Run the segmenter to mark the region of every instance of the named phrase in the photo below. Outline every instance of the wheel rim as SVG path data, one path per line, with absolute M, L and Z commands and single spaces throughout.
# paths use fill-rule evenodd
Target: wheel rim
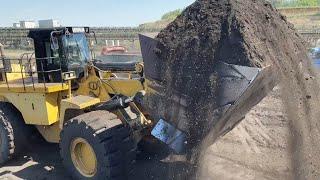
M 84 176 L 87 177 L 92 177 L 96 174 L 97 170 L 97 160 L 96 155 L 92 147 L 91 146 L 85 139 L 81 138 L 77 138 L 72 141 L 70 148 L 71 155 L 72 161 L 77 170 Z

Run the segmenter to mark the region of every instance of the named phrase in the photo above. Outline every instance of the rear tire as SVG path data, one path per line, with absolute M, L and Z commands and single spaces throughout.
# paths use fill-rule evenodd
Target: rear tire
M 130 129 L 124 126 L 117 116 L 107 111 L 95 111 L 93 112 L 85 113 L 66 122 L 61 133 L 60 148 L 60 153 L 64 165 L 74 179 L 101 179 L 112 180 L 129 179 L 129 176 L 132 172 L 136 154 L 136 145 L 131 136 Z
M 31 132 L 29 127 L 24 122 L 24 120 L 21 114 L 12 104 L 8 103 L 0 102 L 0 164 L 2 164 L 6 162 L 12 158 L 14 156 L 18 154 L 26 147 L 28 138 Z

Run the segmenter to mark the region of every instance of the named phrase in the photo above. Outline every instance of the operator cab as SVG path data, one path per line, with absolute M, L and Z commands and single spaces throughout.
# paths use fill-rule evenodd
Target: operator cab
M 77 78 L 81 77 L 84 72 L 84 68 L 91 59 L 90 49 L 88 44 L 87 37 L 90 33 L 89 27 L 81 28 L 63 27 L 65 28 L 39 29 L 34 29 L 29 31 L 28 37 L 33 39 L 35 52 L 37 70 L 38 72 L 38 82 L 61 82 L 62 80 L 60 68 L 64 72 L 74 71 Z

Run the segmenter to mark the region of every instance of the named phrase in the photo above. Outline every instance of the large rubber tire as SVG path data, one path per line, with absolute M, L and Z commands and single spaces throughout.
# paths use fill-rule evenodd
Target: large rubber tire
M 66 122 L 61 133 L 60 152 L 64 165 L 74 179 L 97 179 L 116 180 L 129 179 L 130 174 L 132 173 L 136 155 L 136 144 L 133 140 L 129 128 L 125 127 L 115 114 L 105 111 L 93 111 L 76 117 Z M 77 169 L 72 160 L 70 147 L 73 141 L 78 138 L 85 139 L 91 146 L 96 156 L 97 162 L 97 172 L 90 177 L 85 176 Z
M 12 158 L 14 156 L 22 152 L 22 150 L 26 147 L 28 140 L 28 136 L 31 132 L 29 127 L 24 122 L 23 118 L 21 114 L 12 104 L 8 103 L 0 102 L 0 158 L 0 164 L 2 164 L 6 162 Z
M 159 140 L 150 135 L 143 138 L 138 144 L 138 151 L 141 153 L 137 156 L 140 158 L 148 158 L 146 159 L 153 158 L 158 158 L 162 159 L 168 156 L 172 151 L 170 148 Z

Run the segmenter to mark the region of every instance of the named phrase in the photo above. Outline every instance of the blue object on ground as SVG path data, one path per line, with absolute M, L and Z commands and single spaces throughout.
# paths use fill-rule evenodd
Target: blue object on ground
M 184 133 L 162 119 L 159 120 L 159 121 L 153 129 L 151 133 L 153 136 L 166 144 L 171 148 L 177 153 L 180 154 L 185 152 L 186 148 L 186 137 L 185 133 Z

